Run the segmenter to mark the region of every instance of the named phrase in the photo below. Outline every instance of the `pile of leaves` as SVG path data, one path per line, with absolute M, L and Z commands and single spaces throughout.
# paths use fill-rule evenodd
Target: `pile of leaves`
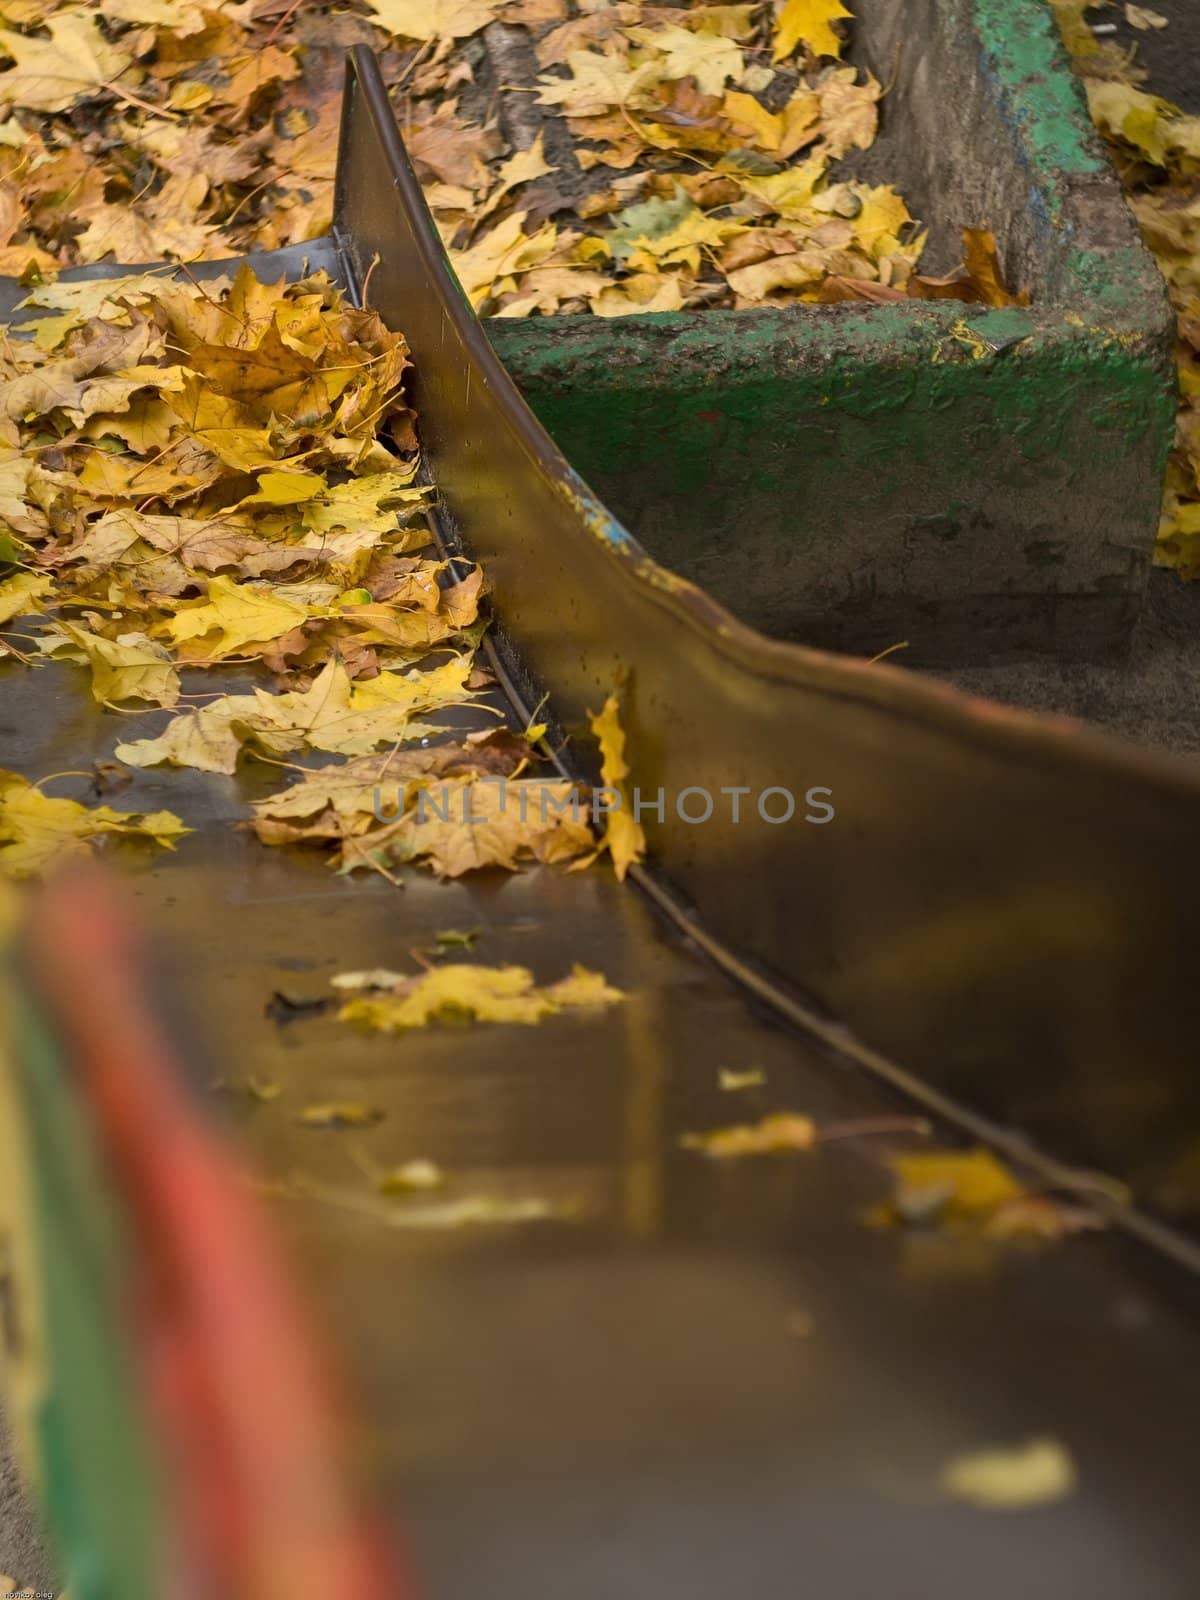
M 258 803 L 254 824 L 264 842 L 327 846 L 339 865 L 382 870 L 419 859 L 446 876 L 481 867 L 591 859 L 601 847 L 584 816 L 543 804 L 567 790 L 518 777 L 535 757 L 530 738 L 490 725 L 452 740 L 431 716 L 474 703 L 489 677 L 475 665 L 483 575 L 476 566 L 440 559 L 424 516 L 413 417 L 404 395 L 407 345 L 372 312 L 353 309 L 326 277 L 264 285 L 244 266 L 233 280 L 182 281 L 166 273 L 38 287 L 29 297 L 30 319 L 0 341 L 0 650 L 30 666 L 65 661 L 86 669 L 93 699 L 126 715 L 115 758 L 129 767 L 173 766 L 231 775 L 246 756 L 305 761 L 293 785 Z M 184 829 L 169 813 L 146 817 L 85 808 L 5 775 L 0 781 L 0 869 L 26 875 L 47 865 L 56 835 L 73 847 L 103 832 L 140 832 L 168 845 Z M 614 699 L 596 723 L 610 771 L 620 751 Z M 535 805 L 504 804 L 495 776 L 539 789 Z M 621 871 L 641 852 L 641 832 L 609 843 Z M 137 708 L 159 708 L 152 731 L 127 726 Z M 435 783 L 444 791 L 425 816 L 416 797 Z M 227 693 L 219 680 L 235 668 L 251 686 Z M 482 807 L 503 809 L 481 826 Z
M 851 15 L 837 0 L 792 0 L 773 6 L 733 4 L 652 5 L 623 0 L 569 17 L 561 0 L 530 0 L 524 9 L 538 69 L 533 100 L 544 129 L 496 168 L 497 135 L 490 127 L 465 125 L 447 90 L 463 78 L 462 56 L 445 57 L 446 36 L 483 30 L 493 9 L 485 4 L 425 8 L 424 39 L 435 53 L 406 96 L 409 143 L 462 283 L 481 314 L 507 316 L 589 311 L 604 316 L 716 306 L 748 307 L 767 303 L 948 297 L 1009 305 L 989 233 L 968 236 L 966 267 L 948 278 L 930 279 L 916 272 L 926 236 L 894 187 L 835 176 L 841 158 L 874 144 L 882 87 L 872 75 L 840 62 L 845 37 L 835 24 Z M 377 11 L 395 27 L 407 1 L 376 0 Z M 573 212 L 565 227 L 552 219 Z M 440 79 L 434 61 L 449 66 Z M 551 139 L 559 158 L 547 159 Z
M 916 271 L 926 236 L 893 187 L 836 175 L 837 163 L 875 141 L 882 85 L 841 60 L 849 11 L 837 0 L 775 0 L 770 4 L 579 3 L 557 0 L 352 0 L 342 5 L 250 0 L 0 0 L 0 168 L 0 271 L 30 281 L 73 263 L 211 259 L 315 238 L 329 228 L 345 46 L 364 42 L 378 51 L 406 140 L 464 286 L 482 313 L 509 316 L 588 310 L 606 316 L 704 306 L 941 296 L 1008 304 L 989 233 L 968 234 L 964 269 L 936 280 Z
M 336 134 L 337 87 L 331 81 L 313 103 L 297 55 L 297 38 L 277 26 L 287 8 L 213 0 L 5 0 L 0 6 L 0 50 L 11 64 L 0 75 L 0 176 L 4 233 L 0 238 L 0 271 L 14 275 L 110 258 L 127 262 L 225 257 L 256 243 L 271 246 L 317 236 L 329 226 Z
M 1052 0 L 1065 40 L 1085 84 L 1092 116 L 1111 148 L 1132 209 L 1166 279 L 1178 322 L 1178 363 L 1180 398 L 1175 444 L 1168 470 L 1156 557 L 1157 564 L 1177 569 L 1186 579 L 1200 576 L 1200 117 L 1184 115 L 1178 107 L 1137 87 L 1145 78 L 1134 53 L 1094 35 L 1084 13 L 1098 9 L 1082 0 Z

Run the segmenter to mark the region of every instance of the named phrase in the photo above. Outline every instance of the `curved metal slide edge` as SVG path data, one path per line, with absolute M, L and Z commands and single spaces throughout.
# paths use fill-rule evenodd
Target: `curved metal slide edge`
M 490 575 L 502 636 L 519 656 L 529 703 L 544 689 L 565 732 L 586 735 L 586 716 L 620 682 L 630 762 L 655 862 L 717 941 L 850 1026 L 859 1039 L 990 1117 L 1011 1121 L 1070 1160 L 1095 1163 L 1133 1182 L 1154 1202 L 1156 1176 L 1142 1181 L 1145 1150 L 1200 1128 L 1200 1082 L 1192 1067 L 1200 1004 L 1187 968 L 1200 902 L 1194 842 L 1200 818 L 1200 770 L 1093 734 L 1066 721 L 1007 712 L 904 672 L 769 641 L 736 622 L 716 601 L 657 566 L 587 489 L 546 435 L 494 354 L 450 267 L 408 160 L 373 55 L 361 47 L 350 53 L 334 234 L 364 298 L 407 335 L 414 354 L 423 446 L 451 523 Z

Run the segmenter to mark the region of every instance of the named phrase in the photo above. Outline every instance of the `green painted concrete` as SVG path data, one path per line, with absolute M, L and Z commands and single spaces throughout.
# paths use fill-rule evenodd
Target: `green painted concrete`
M 1097 151 L 1088 126 L 1081 123 L 1079 91 L 1063 61 L 1062 48 L 1053 14 L 1041 0 L 973 0 L 971 21 L 1001 91 L 1010 97 L 1021 134 L 1047 182 L 1047 199 L 1053 204 L 1058 195 L 1056 179 L 1060 173 L 1097 174 L 1103 170 L 1103 158 Z

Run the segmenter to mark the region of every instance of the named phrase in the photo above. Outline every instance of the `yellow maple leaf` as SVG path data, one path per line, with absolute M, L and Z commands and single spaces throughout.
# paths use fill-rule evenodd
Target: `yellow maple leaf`
M 548 256 L 557 242 L 557 230 L 548 222 L 532 237 L 524 232 L 526 212 L 517 212 L 504 219 L 466 250 L 448 250 L 449 257 L 462 286 L 474 305 L 478 306 L 492 291 L 496 281 L 536 266 Z
M 655 272 L 662 266 L 684 264 L 693 272 L 699 272 L 701 251 L 714 251 L 746 231 L 746 225 L 738 220 L 707 215 L 694 206 L 675 226 L 657 236 L 638 239 L 628 259 L 631 269 L 646 268 Z
M 196 647 L 189 658 L 200 660 L 219 660 L 242 652 L 250 645 L 275 640 L 307 620 L 310 613 L 306 608 L 281 597 L 268 587 L 259 588 L 237 584 L 226 576 L 215 576 L 208 581 L 207 597 L 204 601 L 178 609 L 158 630 L 177 645 L 194 642 Z
M 809 1150 L 815 1145 L 818 1136 L 816 1126 L 810 1118 L 792 1113 L 773 1113 L 755 1124 L 740 1125 L 699 1134 L 685 1134 L 681 1140 L 682 1147 L 700 1151 L 715 1159 L 731 1159 L 786 1151 Z
M 489 194 L 486 202 L 476 213 L 477 219 L 482 220 L 491 214 L 499 205 L 502 199 L 514 189 L 525 183 L 559 170 L 545 161 L 544 150 L 544 132 L 539 132 L 533 144 L 527 149 L 517 151 L 500 166 L 498 173 L 498 184 Z M 472 204 L 469 193 L 465 191 L 468 209 Z
M 93 697 L 98 703 L 111 704 L 135 698 L 166 708 L 174 707 L 180 696 L 179 676 L 167 651 L 142 633 L 125 633 L 111 640 L 66 621 L 61 621 L 40 644 L 47 654 L 84 663 L 91 667 Z
M 115 278 L 62 279 L 33 287 L 20 303 L 21 308 L 32 307 L 73 314 L 77 325 L 97 319 L 130 325 L 129 308 L 144 304 L 164 287 L 169 269 L 165 268 L 152 272 L 130 274 Z
M 986 1148 L 967 1151 L 931 1150 L 894 1156 L 890 1163 L 896 1176 L 896 1192 L 890 1204 L 872 1213 L 870 1220 L 880 1223 L 941 1224 L 951 1228 L 974 1230 L 999 1239 L 1023 1237 L 1048 1241 L 1102 1225 L 1097 1217 L 1081 1208 L 1067 1206 L 1049 1196 L 1032 1193 Z
M 973 1220 L 988 1216 L 999 1207 L 1022 1197 L 1026 1191 L 1013 1175 L 986 1149 L 968 1151 L 933 1151 L 897 1156 L 891 1162 L 903 1195 L 940 1194 L 942 1215 L 952 1219 Z
M 543 992 L 557 1009 L 572 1007 L 602 1006 L 624 999 L 622 992 L 609 984 L 603 975 L 590 970 L 576 962 L 569 976 L 545 988 Z
M 202 31 L 204 27 L 203 9 L 198 0 L 94 0 L 98 12 L 110 20 L 150 26 L 169 27 L 175 36 L 182 37 Z M 209 3 L 207 9 L 216 10 L 222 9 Z
M 47 576 L 31 572 L 18 572 L 0 581 L 0 625 L 21 615 L 41 613 L 44 609 L 43 602 L 53 591 L 53 583 Z
M 741 91 L 727 90 L 724 96 L 723 105 L 724 113 L 732 122 L 748 129 L 754 134 L 756 147 L 767 152 L 779 151 L 784 137 L 785 120 L 782 114 L 771 112 L 752 95 Z
M 609 849 L 618 880 L 623 880 L 630 866 L 640 861 L 645 853 L 645 836 L 641 824 L 632 814 L 631 798 L 626 782 L 630 770 L 625 759 L 625 735 L 619 720 L 619 702 L 616 694 L 611 694 L 598 715 L 590 715 L 590 728 L 599 741 L 602 760 L 601 775 L 603 787 L 620 797 L 620 807 L 607 812 L 601 849 Z
M 21 107 L 41 112 L 59 112 L 109 86 L 130 64 L 131 56 L 108 42 L 95 19 L 83 6 L 70 6 L 47 19 L 48 39 L 0 28 L 0 47 L 16 64 L 0 74 L 0 105 Z
M 1161 167 L 1167 165 L 1167 132 L 1171 120 L 1178 115 L 1178 109 L 1159 97 L 1140 91 L 1126 83 L 1089 80 L 1085 84 L 1091 115 L 1098 127 L 1111 138 L 1123 140 L 1154 165 Z
M 1013 1512 L 1051 1504 L 1070 1496 L 1077 1486 L 1078 1474 L 1070 1454 L 1062 1444 L 1051 1438 L 1040 1438 L 1014 1448 L 985 1450 L 956 1457 L 943 1468 L 939 1480 L 942 1491 L 952 1498 L 962 1500 L 982 1510 Z
M 629 38 L 663 55 L 660 70 L 669 79 L 694 77 L 702 93 L 719 96 L 730 79 L 740 79 L 744 69 L 743 53 L 734 41 L 715 32 L 695 30 L 675 25 L 657 27 L 632 27 L 625 30 Z
M 565 78 L 554 74 L 544 74 L 538 78 L 538 104 L 561 106 L 570 117 L 589 118 L 617 108 L 627 110 L 639 103 L 638 98 L 665 77 L 662 62 L 651 61 L 630 68 L 622 58 L 585 50 L 571 50 L 566 57 L 571 76 Z
M 313 534 L 322 535 L 337 529 L 369 529 L 377 534 L 397 528 L 397 511 L 403 507 L 414 507 L 429 501 L 430 490 L 412 485 L 413 470 L 372 472 L 326 488 L 305 503 L 301 516 L 302 525 Z
M 83 378 L 89 366 L 88 362 L 78 357 L 69 357 L 22 372 L 0 383 L 0 415 L 19 421 L 31 420 L 45 415 L 56 408 L 77 406 L 84 392 Z
M 841 57 L 842 39 L 832 26 L 833 22 L 853 15 L 839 0 L 787 0 L 778 22 L 772 59 L 779 63 L 791 56 L 801 42 L 807 44 L 816 56 Z
M 0 462 L 0 520 L 11 541 L 14 535 L 38 538 L 47 532 L 47 520 L 43 510 L 29 501 L 31 478 L 37 470 L 33 461 L 28 457 L 15 456 L 8 460 Z
M 805 221 L 811 219 L 813 199 L 824 179 L 826 163 L 823 157 L 814 157 L 798 165 L 790 167 L 781 172 L 741 179 L 741 187 L 749 194 L 762 201 L 781 217 L 791 220 Z
M 375 1125 L 386 1115 L 381 1109 L 354 1102 L 335 1102 L 308 1106 L 298 1114 L 297 1120 L 307 1127 L 328 1128 L 363 1127 Z
M 861 203 L 861 208 L 852 221 L 855 236 L 872 255 L 878 255 L 889 239 L 894 239 L 912 218 L 905 202 L 892 186 L 854 186 L 854 193 Z
M 304 504 L 312 500 L 326 488 L 325 480 L 321 474 L 292 469 L 263 471 L 257 476 L 255 492 L 238 502 L 238 507 L 255 506 L 292 506 Z
M 775 255 L 764 261 L 729 271 L 726 275 L 729 285 L 742 300 L 751 303 L 760 303 L 777 291 L 805 290 L 820 282 L 830 269 L 827 254 L 815 249 Z
M 375 24 L 388 33 L 403 38 L 426 42 L 468 37 L 480 31 L 496 18 L 500 0 L 368 0 Z
M 144 838 L 164 848 L 172 849 L 179 838 L 189 832 L 177 816 L 167 811 L 148 813 L 121 813 L 104 806 L 89 808 L 69 799 L 49 797 L 22 777 L 10 772 L 0 772 L 0 872 L 12 877 L 36 876 L 63 859 L 91 852 L 92 841 L 106 834 Z
M 604 317 L 615 317 L 640 313 L 671 312 L 680 310 L 684 303 L 681 273 L 634 273 L 620 283 L 611 285 L 596 296 L 591 302 L 593 314 Z
M 376 841 L 369 834 L 360 845 L 344 847 L 343 858 L 347 865 L 373 866 L 384 858 L 399 861 L 423 859 L 442 877 L 454 878 L 489 866 L 515 872 L 523 861 L 533 859 L 545 864 L 569 861 L 595 850 L 585 811 L 569 782 L 546 783 L 540 780 L 507 780 L 502 784 L 486 780 L 464 779 L 421 786 L 414 808 Z
M 547 988 L 538 988 L 529 969 L 514 966 L 490 967 L 464 963 L 435 968 L 419 976 L 401 980 L 393 989 L 354 996 L 339 1009 L 338 1018 L 378 1031 L 396 1033 L 440 1022 L 469 1021 L 531 1025 L 563 1010 L 601 1008 L 625 998 L 599 975 L 577 965 L 570 978 Z
M 868 149 L 873 142 L 878 128 L 878 103 L 883 87 L 869 72 L 859 84 L 855 67 L 833 69 L 815 91 L 819 100 L 823 149 L 832 159 L 840 159 L 852 149 Z
M 242 750 L 250 744 L 278 757 L 306 746 L 333 754 L 363 755 L 382 744 L 429 736 L 439 730 L 411 719 L 437 707 L 466 703 L 473 697 L 465 685 L 471 670 L 470 656 L 462 656 L 429 671 L 408 673 L 386 672 L 363 684 L 352 683 L 342 662 L 330 661 L 306 691 L 294 690 L 275 695 L 259 690 L 249 694 L 224 696 L 209 704 L 177 715 L 157 738 L 118 744 L 116 757 L 132 766 L 145 767 L 164 763 L 232 775 Z

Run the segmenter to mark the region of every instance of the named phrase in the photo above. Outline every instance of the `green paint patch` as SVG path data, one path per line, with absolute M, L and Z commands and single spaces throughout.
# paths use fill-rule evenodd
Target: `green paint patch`
M 1066 174 L 1093 175 L 1106 169 L 1092 136 L 1082 94 L 1064 54 L 1054 18 L 1044 0 L 972 0 L 972 24 L 988 54 L 989 65 L 1006 100 L 1010 117 L 1044 177 L 1053 177 L 1056 170 Z

